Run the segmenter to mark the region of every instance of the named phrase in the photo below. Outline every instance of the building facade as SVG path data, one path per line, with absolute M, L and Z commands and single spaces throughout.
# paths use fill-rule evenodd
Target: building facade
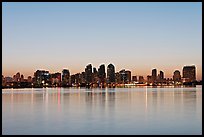
M 107 82 L 108 84 L 116 82 L 115 81 L 115 68 L 113 64 L 109 64 L 107 67 Z
M 183 69 L 183 77 L 187 82 L 191 82 L 196 81 L 196 68 L 193 64 L 193 66 L 184 66 Z

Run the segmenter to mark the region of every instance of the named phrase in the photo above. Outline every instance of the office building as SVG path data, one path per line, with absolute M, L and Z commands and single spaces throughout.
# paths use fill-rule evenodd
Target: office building
M 90 64 L 88 64 L 85 69 L 85 80 L 86 84 L 88 84 L 92 83 L 92 65 Z
M 160 71 L 159 78 L 159 80 L 163 80 L 164 78 L 164 72 L 162 71 Z
M 131 71 L 127 70 L 125 71 L 126 75 L 126 83 L 130 83 L 131 81 Z
M 38 86 L 43 86 L 51 84 L 50 77 L 51 79 L 51 76 L 49 72 L 50 71 L 41 70 L 37 70 L 34 74 L 34 79 L 35 77 L 34 83 Z
M 121 77 L 119 72 L 116 72 L 115 75 L 115 81 L 117 84 L 121 84 Z
M 120 76 L 120 80 L 124 85 L 127 81 L 127 75 L 125 69 L 121 69 L 123 70 L 119 71 Z
M 58 73 L 51 74 L 51 81 L 52 85 L 56 86 L 60 86 L 61 84 L 61 73 L 57 72 Z
M 116 82 L 115 81 L 115 68 L 113 64 L 109 64 L 107 67 L 107 82 L 108 84 Z
M 187 82 L 191 82 L 196 81 L 196 68 L 193 64 L 192 66 L 184 66 L 183 69 L 183 78 L 186 79 Z
M 104 84 L 105 82 L 106 75 L 105 70 L 105 65 L 104 64 L 100 65 L 100 66 L 98 70 L 98 75 L 100 85 L 101 83 Z
M 181 82 L 181 78 L 180 71 L 179 70 L 175 70 L 173 74 L 173 81 L 176 82 Z
M 62 72 L 62 85 L 64 86 L 68 86 L 69 85 L 69 81 L 70 73 L 68 69 L 63 69 Z
M 156 82 L 157 76 L 157 71 L 158 70 L 154 69 L 152 71 L 152 82 Z

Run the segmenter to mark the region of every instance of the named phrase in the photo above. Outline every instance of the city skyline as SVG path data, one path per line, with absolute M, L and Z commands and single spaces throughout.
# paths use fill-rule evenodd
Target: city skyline
M 2 88 L 15 88 L 48 87 L 79 87 L 94 88 L 101 87 L 99 88 L 109 87 L 111 88 L 129 86 L 182 86 L 180 85 L 187 86 L 193 86 L 198 85 L 203 82 L 196 79 L 196 65 L 190 66 L 183 66 L 182 72 L 175 70 L 172 77 L 165 77 L 165 72 L 161 70 L 157 70 L 156 68 L 152 69 L 152 73 L 146 77 L 139 75 L 132 75 L 131 70 L 123 69 L 119 71 L 115 71 L 115 66 L 111 63 L 105 68 L 106 64 L 102 64 L 97 68 L 91 64 L 87 64 L 84 71 L 73 74 L 70 73 L 69 69 L 64 69 L 60 72 L 50 73 L 50 71 L 48 70 L 39 69 L 34 72 L 33 76 L 27 76 L 27 80 L 21 72 L 16 73 L 13 77 L 6 77 L 2 74 Z
M 170 77 L 166 77 L 164 71 L 159 69 L 155 67 L 150 70 L 152 72 L 145 76 L 141 75 L 136 75 L 132 74 L 132 71 L 123 67 L 123 68 L 117 71 L 115 70 L 116 66 L 112 63 L 110 63 L 107 65 L 103 63 L 102 63 L 97 67 L 90 63 L 86 65 L 82 71 L 75 73 L 71 73 L 70 69 L 68 68 L 64 68 L 60 71 L 52 72 L 48 69 L 36 69 L 33 73 L 32 75 L 25 76 L 23 73 L 19 72 L 19 71 L 14 74 L 10 76 L 7 76 L 2 74 L 2 77 L 9 77 L 11 78 L 17 75 L 18 75 L 19 79 L 22 75 L 24 80 L 25 79 L 29 77 L 34 78 L 37 71 L 44 71 L 50 75 L 55 74 L 60 75 L 60 79 L 63 80 L 63 76 L 64 74 L 66 75 L 64 78 L 68 76 L 68 77 L 74 75 L 86 73 L 87 76 L 85 76 L 86 78 L 92 75 L 95 76 L 94 74 L 100 78 L 104 78 L 109 81 L 108 79 L 110 78 L 112 83 L 116 81 L 114 80 L 118 72 L 119 73 L 126 72 L 128 71 L 132 77 L 130 77 L 131 81 L 134 76 L 138 77 L 142 76 L 145 81 L 148 81 L 148 79 L 152 79 L 153 81 L 159 78 L 162 79 L 174 79 L 174 76 L 178 76 L 176 77 L 177 79 L 179 75 L 179 79 L 184 78 L 189 78 L 193 80 L 194 81 L 202 81 L 202 79 L 200 80 L 198 80 L 196 75 L 197 73 L 197 69 L 195 65 L 184 65 L 182 69 L 180 70 L 175 68 Z M 111 75 L 111 79 L 110 77 Z
M 32 73 L 38 69 L 48 70 L 52 73 L 57 72 L 61 72 L 63 68 L 69 69 L 71 74 L 75 74 L 84 71 L 84 67 L 88 64 L 93 64 L 97 69 L 101 64 L 105 64 L 105 71 L 109 63 L 114 63 L 116 72 L 125 69 L 130 70 L 133 75 L 140 75 L 145 77 L 151 73 L 151 69 L 155 68 L 164 72 L 165 77 L 171 77 L 176 69 L 181 72 L 184 65 L 196 65 L 196 80 L 202 80 L 202 3 L 124 3 L 33 3 L 9 3 L 3 2 L 2 27 L 2 72 L 4 76 L 12 76 L 20 71 L 26 77 L 34 74 Z

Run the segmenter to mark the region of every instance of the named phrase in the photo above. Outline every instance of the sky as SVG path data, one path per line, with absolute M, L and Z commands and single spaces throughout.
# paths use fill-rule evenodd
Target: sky
M 202 79 L 202 2 L 180 2 L 170 3 L 166 2 L 162 3 L 156 2 L 127 2 L 129 3 L 121 2 L 116 3 L 112 2 L 90 2 L 82 3 L 66 2 L 34 3 L 30 2 L 26 3 L 21 2 L 17 3 L 7 2 L 3 2 L 2 7 L 2 72 L 4 76 L 12 76 L 18 72 L 22 74 L 26 77 L 30 75 L 32 76 L 37 69 L 49 70 L 51 73 L 60 72 L 65 68 L 69 69 L 70 73 L 73 74 L 84 71 L 85 67 L 90 63 L 98 69 L 101 64 L 105 64 L 105 68 L 110 63 L 114 64 L 117 72 L 123 69 L 130 70 L 132 75 L 143 76 L 151 75 L 151 71 L 154 67 L 158 71 L 163 70 L 165 78 L 171 78 L 175 70 L 179 70 L 182 75 L 182 68 L 186 65 L 196 65 L 196 70 L 197 80 Z

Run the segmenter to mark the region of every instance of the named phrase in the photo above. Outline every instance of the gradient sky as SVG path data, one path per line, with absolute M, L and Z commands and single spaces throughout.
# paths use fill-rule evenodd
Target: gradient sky
M 29 75 L 33 76 L 34 71 L 41 69 L 49 70 L 51 73 L 56 72 L 61 72 L 63 68 L 68 68 L 72 74 L 84 71 L 85 66 L 90 63 L 97 69 L 103 62 L 107 68 L 108 63 L 113 63 L 118 71 L 124 68 L 132 71 L 132 75 L 143 75 L 146 80 L 146 75 L 150 75 L 153 68 L 164 71 L 166 77 L 172 77 L 174 71 L 177 69 L 182 72 L 183 65 L 196 65 L 197 69 L 197 80 L 201 79 L 202 75 L 202 2 L 172 3 L 145 3 L 138 2 L 132 3 L 127 3 L 123 2 L 119 3 L 51 3 L 7 3 L 3 2 L 2 27 L 2 35 L 3 40 L 2 45 L 3 76 L 12 76 L 18 72 L 22 72 L 26 78 Z

